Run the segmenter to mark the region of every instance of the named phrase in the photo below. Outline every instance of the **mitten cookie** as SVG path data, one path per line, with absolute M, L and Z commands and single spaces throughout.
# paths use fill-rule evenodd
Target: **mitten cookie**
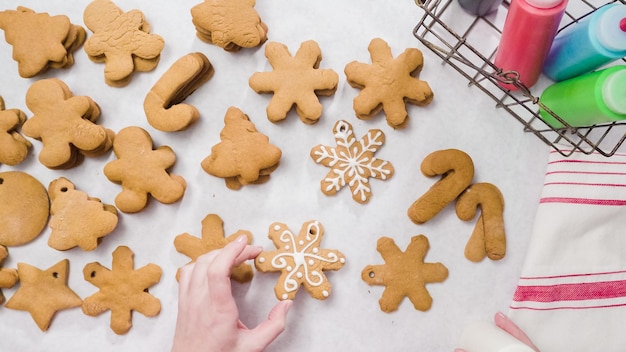
M 202 161 L 201 166 L 208 174 L 225 179 L 227 187 L 231 189 L 240 189 L 243 185 L 263 183 L 267 181 L 271 172 L 278 167 L 282 153 L 279 148 L 269 143 L 269 138 L 257 131 L 256 127 L 242 111 L 235 107 L 230 107 L 226 113 L 224 120 L 225 125 L 220 134 L 221 142 L 212 147 L 211 154 Z
M 180 234 L 174 238 L 174 245 L 177 251 L 191 258 L 191 263 L 195 262 L 198 257 L 211 251 L 225 247 L 228 243 L 232 242 L 242 235 L 247 236 L 247 243 L 251 245 L 252 239 L 252 235 L 249 231 L 243 230 L 239 230 L 235 233 L 227 237 L 224 236 L 223 223 L 222 219 L 216 214 L 208 214 L 202 221 L 202 234 L 200 239 L 187 233 Z M 251 280 L 253 276 L 253 272 L 251 266 L 245 262 L 232 268 L 231 273 L 231 279 L 241 283 L 247 282 Z M 180 269 L 177 273 L 177 279 L 178 281 Z
M 333 132 L 338 146 L 334 147 L 319 145 L 311 149 L 310 156 L 314 161 L 331 169 L 321 183 L 321 191 L 327 195 L 335 195 L 344 185 L 349 185 L 354 200 L 362 204 L 367 203 L 372 194 L 368 178 L 374 178 L 382 180 L 387 180 L 393 176 L 394 168 L 390 162 L 376 158 L 374 155 L 382 145 L 385 139 L 384 133 L 377 129 L 371 130 L 359 140 L 355 138 L 352 127 L 347 121 L 340 120 L 334 125 Z
M 52 201 L 50 212 L 51 216 L 49 225 L 51 232 L 48 242 L 49 247 L 59 250 L 67 250 L 77 246 L 86 251 L 94 250 L 99 245 L 101 238 L 111 233 L 116 227 L 118 220 L 117 211 L 115 206 L 104 204 L 97 198 L 90 197 L 84 192 L 77 190 L 72 182 L 66 178 L 62 177 L 51 182 L 48 189 L 49 196 Z
M 5 302 L 5 298 L 1 290 L 1 289 L 6 288 L 10 288 L 14 286 L 19 280 L 18 273 L 16 269 L 9 269 L 1 267 L 0 268 L 0 305 Z M 6 246 L 0 245 L 0 267 L 3 262 L 8 256 L 8 250 Z
M 176 158 L 174 151 L 169 146 L 163 146 L 153 149 L 153 141 L 149 133 L 140 127 L 131 126 L 120 130 L 114 141 L 113 148 L 117 159 L 106 164 L 104 168 L 104 174 L 110 181 L 121 184 L 123 190 L 115 197 L 115 204 L 120 211 L 127 213 L 134 213 L 143 210 L 147 205 L 149 195 L 161 203 L 168 204 L 176 202 L 183 197 L 186 187 L 186 182 L 181 176 L 169 174 L 168 169 L 174 165 Z
M 20 171 L 9 171 L 0 173 L 0 245 L 9 246 L 19 246 L 30 242 L 40 235 L 48 222 L 50 205 L 47 191 L 44 185 L 31 175 Z
M 100 107 L 88 96 L 74 96 L 67 85 L 59 79 L 51 78 L 37 81 L 30 86 L 26 94 L 26 105 L 35 114 L 23 124 L 22 131 L 27 136 L 40 140 L 43 146 L 39 155 L 39 160 L 42 164 L 51 169 L 62 169 L 74 167 L 79 160 L 79 155 L 91 157 L 99 156 L 111 149 L 114 132 L 95 123 L 100 115 Z
M 284 44 L 273 42 L 266 44 L 265 54 L 274 71 L 268 72 L 258 72 L 253 74 L 249 80 L 250 87 L 257 93 L 274 93 L 266 110 L 268 119 L 272 122 L 277 122 L 285 119 L 289 111 L 295 106 L 296 111 L 302 121 L 308 124 L 315 124 L 321 116 L 323 108 L 317 96 L 328 96 L 335 93 L 338 82 L 338 74 L 331 69 L 318 69 L 322 57 L 321 50 L 315 41 L 310 40 L 302 43 L 295 56 L 293 58 Z
M 371 64 L 360 63 L 355 61 L 348 63 L 344 70 L 349 84 L 355 88 L 362 89 L 352 103 L 357 117 L 361 119 L 369 119 L 375 116 L 382 109 L 386 115 L 388 125 L 394 128 L 405 128 L 409 118 L 406 109 L 406 102 L 422 106 L 430 103 L 433 98 L 433 93 L 427 83 L 414 77 L 421 71 L 423 64 L 423 55 L 418 49 L 412 48 L 407 49 L 394 60 L 390 46 L 383 40 L 379 38 L 374 38 L 368 48 L 372 60 Z
M 0 164 L 4 164 L 13 166 L 22 162 L 27 157 L 28 152 L 32 145 L 29 141 L 22 136 L 18 130 L 26 120 L 26 115 L 20 109 L 5 109 L 4 100 L 0 96 Z
M 272 240 L 277 249 L 273 251 L 262 251 L 255 260 L 255 267 L 262 272 L 281 272 L 280 276 L 274 290 L 276 297 L 280 300 L 293 299 L 301 285 L 314 298 L 322 300 L 328 298 L 331 292 L 331 285 L 323 271 L 341 269 L 345 263 L 345 257 L 340 251 L 320 248 L 324 232 L 322 225 L 317 221 L 310 221 L 303 224 L 297 237 L 284 224 L 276 222 L 270 225 L 268 237 Z
M 14 10 L 7 10 L 0 12 L 0 29 L 4 30 L 6 40 L 13 48 L 12 58 L 18 62 L 18 72 L 21 77 L 30 78 L 44 72 L 49 68 L 66 68 L 74 64 L 73 52 L 82 45 L 86 37 L 86 33 L 83 27 L 70 23 L 70 19 L 64 15 L 51 16 L 47 13 L 36 13 L 30 9 L 21 6 Z
M 266 24 L 262 22 L 260 17 L 254 8 L 255 4 L 255 0 L 206 0 L 191 9 L 192 21 L 195 27 L 198 38 L 206 42 L 214 44 L 222 48 L 227 51 L 237 51 L 243 48 L 250 48 L 259 46 L 267 40 L 267 35 L 268 29 Z
M 369 285 L 384 285 L 385 289 L 379 301 L 381 310 L 385 312 L 396 311 L 403 298 L 407 296 L 417 310 L 425 311 L 431 308 L 432 298 L 425 286 L 427 283 L 442 282 L 448 277 L 448 269 L 442 263 L 425 263 L 424 259 L 429 248 L 428 238 L 423 235 L 413 236 L 405 252 L 402 252 L 391 238 L 381 237 L 377 244 L 377 250 L 385 261 L 383 265 L 367 265 L 362 272 L 362 279 Z
M 128 84 L 135 71 L 151 71 L 157 66 L 164 43 L 163 38 L 155 34 L 150 34 L 150 27 L 141 11 L 135 10 L 124 12 L 109 0 L 93 0 L 85 9 L 83 16 L 85 24 L 94 33 L 85 41 L 84 50 L 93 62 L 105 62 L 104 75 L 106 83 L 111 86 L 118 87 Z
M 83 269 L 84 279 L 99 288 L 98 292 L 84 299 L 82 306 L 83 313 L 90 316 L 96 316 L 108 310 L 111 310 L 110 327 L 115 333 L 120 335 L 128 332 L 132 325 L 132 311 L 137 311 L 150 318 L 160 313 L 161 305 L 159 300 L 149 293 L 149 288 L 159 282 L 162 274 L 161 268 L 153 263 L 135 270 L 134 265 L 133 252 L 127 247 L 119 245 L 113 253 L 111 270 L 96 262 L 87 264 Z
M 415 201 L 408 209 L 407 214 L 412 221 L 418 224 L 424 223 L 432 218 L 452 202 L 471 184 L 474 174 L 474 165 L 470 156 L 466 153 L 457 149 L 447 149 L 433 152 L 424 159 L 421 164 L 421 171 L 425 176 L 430 177 L 441 176 L 440 180 L 431 186 L 428 191 Z
M 49 327 L 52 320 L 57 311 L 68 309 L 81 306 L 82 302 L 81 298 L 67 286 L 69 273 L 69 261 L 65 259 L 44 271 L 30 265 L 22 263 L 18 263 L 18 272 L 20 284 L 18 289 L 4 306 L 10 309 L 28 311 L 38 326 L 42 331 L 46 331 Z
M 181 103 L 198 88 L 212 77 L 214 70 L 208 59 L 204 54 L 197 52 L 185 55 L 179 59 L 164 73 L 147 94 L 144 101 L 144 109 L 147 119 L 151 126 L 159 130 L 167 132 L 179 131 L 185 129 L 196 121 L 199 117 L 199 111 L 192 105 Z
M 502 194 L 495 185 L 488 183 L 476 183 L 467 188 L 458 198 L 456 204 L 456 213 L 460 220 L 468 221 L 474 218 L 479 206 L 482 211 L 476 223 L 471 236 L 465 248 L 465 257 L 470 260 L 476 262 L 481 261 L 486 255 L 489 259 L 498 260 L 504 258 L 506 251 L 506 241 L 504 221 L 503 217 L 504 205 L 504 198 Z

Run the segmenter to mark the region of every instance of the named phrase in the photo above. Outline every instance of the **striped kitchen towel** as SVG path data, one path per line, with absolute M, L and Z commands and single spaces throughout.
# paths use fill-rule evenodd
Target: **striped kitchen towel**
M 568 157 L 552 151 L 548 161 L 542 193 L 537 211 L 527 254 L 508 315 L 530 338 L 542 352 L 563 351 L 626 351 L 626 154 L 616 154 L 608 158 L 596 153 L 589 155 L 577 152 Z

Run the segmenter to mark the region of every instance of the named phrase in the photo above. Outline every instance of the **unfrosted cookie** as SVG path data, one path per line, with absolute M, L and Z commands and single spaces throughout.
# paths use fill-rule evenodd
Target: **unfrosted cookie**
M 280 300 L 293 299 L 301 285 L 314 298 L 322 300 L 328 298 L 331 292 L 331 285 L 323 271 L 342 269 L 346 261 L 344 255 L 338 250 L 321 248 L 321 244 L 324 234 L 324 229 L 318 221 L 313 220 L 303 224 L 298 235 L 294 235 L 285 224 L 276 222 L 270 225 L 268 237 L 272 240 L 277 249 L 272 251 L 263 251 L 255 259 L 255 268 L 262 272 L 280 272 L 280 276 L 274 289 L 276 297 Z
M 433 93 L 427 82 L 420 80 L 415 77 L 421 70 L 423 66 L 423 55 L 417 48 L 408 48 L 394 60 L 391 49 L 385 41 L 379 38 L 374 38 L 368 47 L 372 63 L 368 64 L 355 61 L 348 63 L 344 70 L 348 82 L 352 87 L 362 89 L 352 103 L 357 117 L 361 119 L 370 119 L 383 110 L 386 116 L 388 125 L 394 128 L 405 128 L 408 121 L 408 114 L 406 108 L 406 102 L 421 106 L 429 104 L 433 98 Z
M 224 178 L 228 188 L 237 190 L 245 185 L 262 183 L 267 181 L 271 172 L 277 168 L 282 154 L 281 150 L 269 142 L 269 138 L 258 131 L 247 115 L 235 107 L 231 107 L 227 110 L 224 120 L 225 125 L 220 134 L 221 142 L 212 147 L 211 154 L 202 161 L 201 166 L 208 174 L 218 177 Z
M 118 335 L 127 333 L 132 326 L 132 312 L 135 311 L 152 318 L 160 313 L 161 305 L 160 300 L 149 293 L 149 288 L 159 282 L 162 274 L 161 268 L 155 264 L 149 264 L 138 269 L 134 269 L 134 254 L 131 249 L 125 246 L 119 246 L 113 253 L 112 265 L 110 270 L 97 262 L 88 263 L 83 269 L 84 279 L 100 289 L 99 291 L 85 298 L 82 304 L 83 313 L 90 316 L 96 316 L 111 310 L 110 325 L 111 329 Z
M 201 238 L 195 237 L 187 233 L 180 234 L 174 238 L 174 245 L 177 251 L 191 258 L 191 263 L 195 262 L 198 257 L 211 251 L 225 247 L 229 243 L 235 241 L 239 236 L 244 235 L 247 237 L 247 243 L 251 245 L 252 239 L 252 235 L 249 231 L 243 230 L 239 230 L 226 238 L 224 234 L 223 221 L 217 214 L 208 214 L 202 221 L 202 229 Z M 231 278 L 236 281 L 242 283 L 250 281 L 254 275 L 251 266 L 245 262 L 232 268 L 231 274 Z M 177 271 L 177 281 L 179 277 L 179 271 Z
M 123 190 L 115 197 L 115 204 L 120 211 L 127 213 L 134 213 L 143 210 L 147 205 L 149 196 L 164 204 L 170 204 L 178 201 L 183 197 L 186 187 L 186 182 L 182 176 L 170 174 L 169 169 L 174 165 L 176 158 L 174 151 L 168 146 L 160 146 L 155 149 L 153 147 L 153 141 L 149 133 L 140 127 L 130 126 L 119 131 L 113 144 L 113 148 L 117 159 L 106 164 L 104 168 L 104 174 L 112 182 L 121 184 Z
M 400 303 L 406 296 L 413 304 L 415 309 L 423 311 L 430 309 L 433 300 L 425 286 L 426 284 L 444 281 L 448 275 L 448 269 L 441 263 L 425 263 L 424 259 L 429 248 L 428 238 L 422 235 L 412 237 L 406 251 L 401 251 L 392 238 L 382 237 L 377 242 L 377 250 L 385 261 L 383 265 L 368 265 L 362 271 L 362 278 L 368 285 L 384 285 L 385 289 L 379 301 L 381 311 L 390 312 L 397 310 Z
M 51 231 L 48 241 L 49 246 L 58 250 L 66 250 L 79 246 L 82 250 L 89 251 L 94 250 L 99 245 L 101 238 L 111 233 L 115 228 L 118 222 L 117 210 L 114 206 L 102 203 L 98 198 L 89 197 L 85 192 L 76 189 L 75 185 L 68 179 L 63 176 L 49 183 L 48 192 L 52 202 L 50 211 L 51 217 L 49 224 Z
M 18 263 L 18 272 L 20 284 L 19 288 L 8 301 L 5 306 L 6 308 L 25 311 L 28 311 L 40 329 L 45 332 L 48 329 L 55 314 L 59 311 L 81 306 L 82 300 L 76 293 L 67 286 L 69 274 L 69 260 L 64 259 L 46 270 L 42 270 L 28 264 L 22 263 Z
M 32 145 L 29 141 L 20 134 L 19 129 L 26 120 L 26 116 L 25 113 L 18 109 L 5 109 L 4 100 L 0 96 L 0 164 L 12 165 L 13 166 L 18 164 L 25 160 Z
M 127 85 L 135 71 L 150 71 L 156 68 L 165 43 L 161 36 L 149 33 L 150 28 L 142 12 L 136 9 L 124 13 L 117 5 L 110 0 L 94 0 L 85 8 L 83 19 L 86 25 L 93 33 L 85 42 L 84 49 L 93 62 L 105 62 L 104 75 L 105 81 L 108 85 L 117 87 Z
M 206 0 L 191 9 L 192 21 L 196 29 L 197 35 L 203 41 L 217 45 L 227 51 L 237 51 L 243 48 L 251 48 L 259 46 L 267 40 L 268 27 L 261 19 L 259 15 L 254 8 L 255 4 L 255 0 Z
M 40 235 L 48 222 L 50 205 L 48 194 L 45 186 L 32 176 L 22 171 L 7 171 L 0 174 L 0 245 L 9 246 L 16 246 L 23 245 L 30 242 Z
M 294 107 L 301 120 L 308 124 L 317 123 L 322 114 L 323 107 L 317 96 L 330 96 L 336 91 L 338 80 L 338 74 L 331 69 L 319 69 L 319 65 L 322 59 L 322 55 L 319 46 L 315 41 L 310 40 L 302 43 L 296 54 L 292 57 L 286 45 L 275 42 L 268 43 L 265 48 L 265 54 L 274 71 L 266 72 L 255 72 L 248 81 L 250 86 L 256 93 L 274 93 L 266 110 L 268 119 L 272 122 L 277 122 L 285 119 L 289 111 Z
M 318 145 L 311 149 L 310 156 L 315 162 L 331 169 L 321 182 L 321 191 L 327 195 L 334 195 L 342 188 L 347 185 L 349 186 L 354 200 L 362 204 L 368 202 L 372 194 L 368 178 L 374 178 L 382 180 L 386 180 L 392 177 L 394 173 L 394 168 L 390 162 L 376 158 L 374 155 L 383 144 L 385 139 L 384 133 L 377 129 L 371 130 L 358 141 L 355 137 L 352 127 L 347 121 L 341 120 L 335 124 L 333 131 L 337 146 L 333 147 Z
M 1 290 L 1 289 L 6 288 L 11 288 L 19 281 L 19 277 L 16 269 L 10 269 L 2 267 L 1 266 L 6 258 L 8 257 L 8 250 L 6 246 L 0 245 L 0 305 L 5 302 L 5 298 Z

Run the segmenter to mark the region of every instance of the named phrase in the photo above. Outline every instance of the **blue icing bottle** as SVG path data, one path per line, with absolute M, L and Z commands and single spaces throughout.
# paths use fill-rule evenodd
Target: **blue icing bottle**
M 626 5 L 616 2 L 601 7 L 577 23 L 573 24 L 559 32 L 553 42 L 543 67 L 543 72 L 546 76 L 555 81 L 562 81 L 592 71 L 616 60 L 626 56 Z

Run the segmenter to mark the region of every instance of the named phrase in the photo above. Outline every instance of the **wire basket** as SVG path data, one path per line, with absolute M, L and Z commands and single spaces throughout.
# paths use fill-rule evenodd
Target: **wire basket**
M 485 16 L 473 16 L 464 12 L 455 0 L 415 0 L 417 5 L 424 10 L 424 14 L 413 31 L 414 36 L 443 60 L 442 64 L 448 64 L 469 80 L 468 86 L 476 86 L 496 102 L 496 107 L 504 109 L 524 125 L 524 131 L 532 133 L 564 156 L 569 156 L 577 150 L 586 154 L 597 153 L 609 157 L 616 153 L 626 138 L 626 121 L 619 121 L 582 127 L 573 127 L 543 105 L 539 98 L 544 88 L 553 83 L 542 75 L 538 83 L 530 89 L 518 80 L 518 74 L 513 71 L 504 71 L 493 64 L 494 58 L 504 22 L 510 4 L 509 0 L 504 0 L 496 12 Z M 579 21 L 600 7 L 618 1 L 626 4 L 626 0 L 600 1 L 595 5 L 592 0 L 570 0 L 560 25 L 560 30 Z M 554 129 L 544 121 L 539 114 L 540 107 L 549 113 L 565 127 Z M 500 85 L 502 83 L 513 85 L 519 89 L 511 92 Z

